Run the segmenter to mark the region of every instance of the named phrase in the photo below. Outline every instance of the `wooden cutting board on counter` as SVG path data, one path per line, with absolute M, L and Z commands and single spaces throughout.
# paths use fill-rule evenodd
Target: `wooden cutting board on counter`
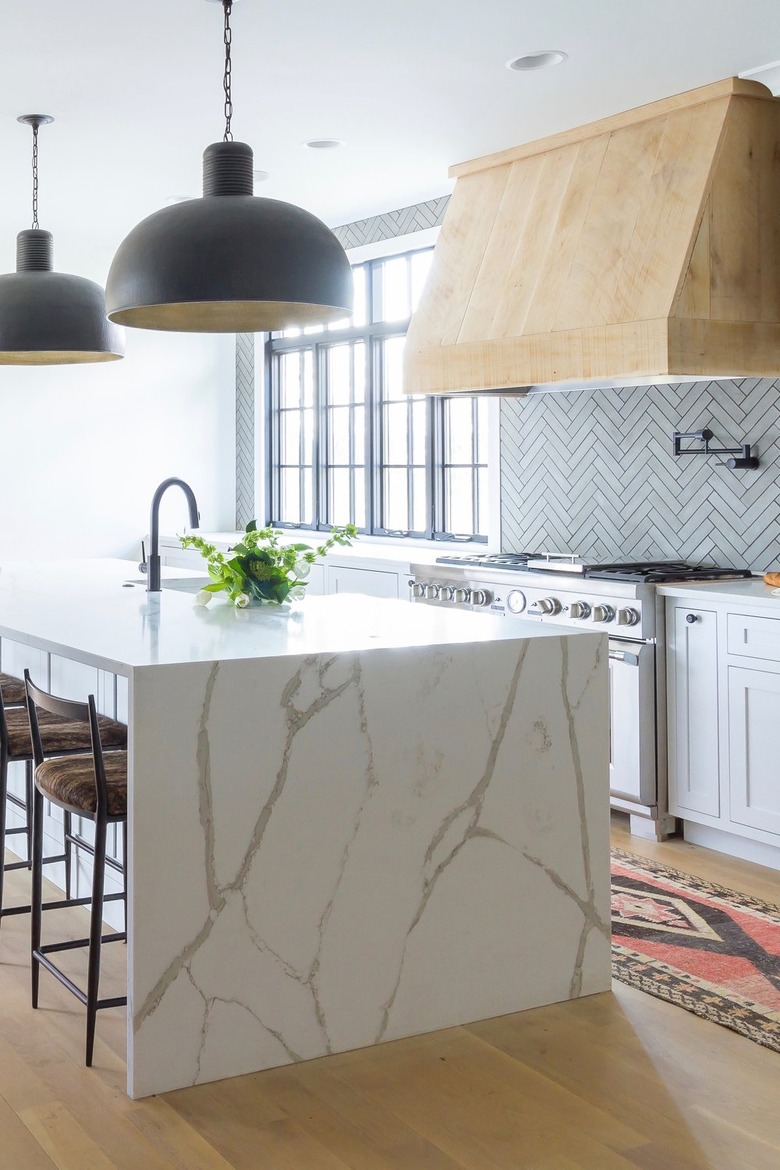
M 763 579 L 765 583 L 776 588 L 780 588 L 780 571 L 776 572 L 769 572 L 765 574 Z

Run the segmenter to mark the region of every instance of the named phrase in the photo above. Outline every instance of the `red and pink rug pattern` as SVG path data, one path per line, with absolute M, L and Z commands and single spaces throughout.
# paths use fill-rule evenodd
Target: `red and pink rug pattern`
M 736 1031 L 765 1046 L 780 1052 L 780 908 L 669 868 L 651 860 L 612 849 L 612 900 L 613 974 L 616 979 Z

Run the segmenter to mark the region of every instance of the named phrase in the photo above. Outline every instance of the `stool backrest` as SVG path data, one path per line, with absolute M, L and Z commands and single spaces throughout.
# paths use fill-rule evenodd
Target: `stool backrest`
M 29 670 L 25 669 L 24 676 L 34 761 L 36 768 L 44 762 L 45 756 L 37 713 L 38 709 L 63 718 L 72 723 L 76 722 L 89 724 L 96 785 L 97 809 L 98 813 L 107 811 L 108 799 L 102 748 L 100 737 L 98 717 L 94 695 L 89 695 L 86 703 L 53 695 L 36 686 L 31 680 Z

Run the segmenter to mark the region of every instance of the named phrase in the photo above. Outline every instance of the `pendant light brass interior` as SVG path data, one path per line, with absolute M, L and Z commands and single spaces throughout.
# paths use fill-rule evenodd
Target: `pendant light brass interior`
M 342 246 L 327 226 L 312 214 L 287 202 L 253 196 L 253 152 L 246 143 L 233 141 L 231 127 L 232 109 L 231 0 L 223 0 L 225 65 L 223 80 L 226 125 L 223 141 L 209 145 L 203 155 L 203 198 L 182 201 L 152 214 L 135 227 L 119 247 L 107 278 L 106 300 L 110 320 L 136 328 L 190 332 L 259 332 L 323 323 L 350 315 L 353 303 L 353 280 L 350 265 Z
M 18 234 L 16 272 L 0 275 L 0 365 L 52 365 L 117 361 L 124 354 L 123 331 L 107 319 L 104 290 L 97 284 L 82 277 L 53 272 L 53 236 L 38 226 L 38 128 L 54 120 L 49 115 L 21 115 L 18 120 L 33 129 L 33 227 Z

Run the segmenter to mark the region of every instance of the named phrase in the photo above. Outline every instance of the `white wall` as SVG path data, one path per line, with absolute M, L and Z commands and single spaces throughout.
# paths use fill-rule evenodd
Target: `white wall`
M 174 474 L 191 483 L 198 500 L 204 529 L 226 529 L 234 526 L 235 459 L 234 454 L 234 335 L 164 334 L 128 329 L 126 358 L 107 364 L 52 367 L 0 367 L 0 560 L 114 555 L 136 557 L 141 536 L 148 530 L 150 501 L 157 483 Z M 183 495 L 173 488 L 166 496 L 161 517 L 162 531 L 181 531 L 188 516 Z

